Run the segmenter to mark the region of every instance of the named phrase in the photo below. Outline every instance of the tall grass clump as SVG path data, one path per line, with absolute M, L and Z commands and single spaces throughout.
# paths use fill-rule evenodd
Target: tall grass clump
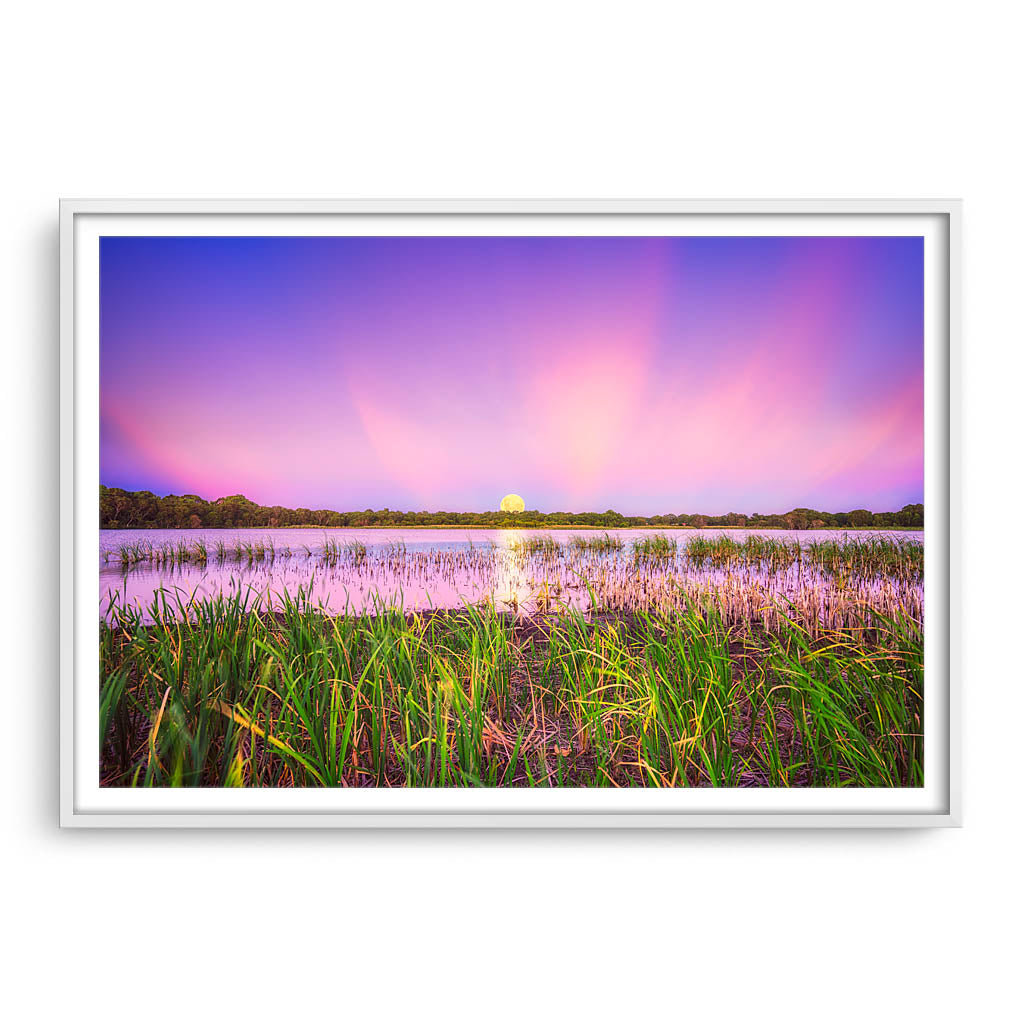
M 556 540 L 550 536 L 531 536 L 519 538 L 512 542 L 510 548 L 515 554 L 525 557 L 539 556 L 546 557 L 556 557 L 562 553 L 562 545 Z
M 685 554 L 688 561 L 694 564 L 717 568 L 729 568 L 739 566 L 756 566 L 773 572 L 787 567 L 800 559 L 800 547 L 798 543 L 776 538 L 751 535 L 741 542 L 727 536 L 694 538 L 686 545 Z
M 859 577 L 885 577 L 915 582 L 924 579 L 924 548 L 922 543 L 914 539 L 859 536 L 854 538 L 845 537 L 841 540 L 814 541 L 807 546 L 805 556 L 811 563 L 832 574 Z
M 366 544 L 356 540 L 349 540 L 343 546 L 343 551 L 345 555 L 354 565 L 358 565 L 365 561 L 368 550 Z
M 657 535 L 641 538 L 634 542 L 632 551 L 634 563 L 649 563 L 669 561 L 675 559 L 677 552 L 677 540 L 658 533 Z
M 755 567 L 769 571 L 779 571 L 800 563 L 813 567 L 826 574 L 849 578 L 871 579 L 884 577 L 907 582 L 920 581 L 923 577 L 923 545 L 915 539 L 874 536 L 843 537 L 838 539 L 812 540 L 804 546 L 798 541 L 751 535 L 741 542 L 727 536 L 693 538 L 685 547 L 686 558 L 691 564 L 715 568 Z
M 626 543 L 619 537 L 606 533 L 600 536 L 575 535 L 571 537 L 569 544 L 571 551 L 578 553 L 612 554 L 622 551 Z

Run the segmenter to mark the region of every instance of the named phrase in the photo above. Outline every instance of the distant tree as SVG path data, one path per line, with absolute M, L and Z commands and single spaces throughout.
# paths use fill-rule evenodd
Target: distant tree
M 139 491 L 132 494 L 133 501 L 129 504 L 127 526 L 143 526 L 158 521 L 159 504 L 156 495 L 149 491 Z
M 133 503 L 132 495 L 120 488 L 109 488 L 101 486 L 100 491 L 100 501 L 101 525 L 107 528 L 115 528 L 126 525 L 128 513 Z
M 541 512 L 535 509 L 513 514 L 494 509 L 483 512 L 415 511 L 405 512 L 387 509 L 344 512 L 326 509 L 263 507 L 240 494 L 225 496 L 209 502 L 195 494 L 157 496 L 149 491 L 131 492 L 101 485 L 98 493 L 101 528 L 209 528 L 302 526 L 343 527 L 459 525 L 507 528 L 558 526 L 580 526 L 601 528 L 691 526 L 698 528 L 745 525 L 754 528 L 820 529 L 824 526 L 880 526 L 923 527 L 924 512 L 922 504 L 906 505 L 897 512 L 886 511 L 875 513 L 860 508 L 851 512 L 831 513 L 804 508 L 794 509 L 783 515 L 744 514 L 733 512 L 715 516 L 681 513 L 645 516 L 626 516 L 611 509 L 600 512 Z
M 924 524 L 924 509 L 923 504 L 907 504 L 898 512 L 895 515 L 896 524 L 905 527 L 910 527 L 923 528 Z
M 237 494 L 218 499 L 214 504 L 220 508 L 223 521 L 223 525 L 231 527 L 249 527 L 259 525 L 259 513 L 263 510 L 243 495 Z

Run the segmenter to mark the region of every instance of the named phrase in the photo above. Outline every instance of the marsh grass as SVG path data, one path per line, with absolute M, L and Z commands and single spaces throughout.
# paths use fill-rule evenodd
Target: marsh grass
M 606 533 L 601 536 L 574 535 L 570 538 L 569 547 L 575 553 L 581 553 L 609 554 L 623 551 L 625 547 L 625 541 L 619 537 Z
M 124 570 L 143 565 L 164 568 L 191 564 L 205 567 L 212 555 L 220 563 L 232 561 L 249 565 L 266 561 L 273 562 L 278 553 L 273 540 L 269 537 L 253 541 L 235 540 L 230 544 L 218 538 L 211 548 L 205 539 L 186 541 L 156 543 L 141 541 L 121 545 L 112 551 L 104 552 L 104 560 L 107 564 L 112 560 L 119 563 Z
M 814 540 L 803 546 L 798 541 L 752 535 L 741 541 L 726 536 L 692 539 L 684 549 L 687 560 L 692 564 L 721 568 L 748 567 L 752 566 L 771 571 L 779 571 L 796 564 L 805 563 L 827 573 L 843 577 L 871 578 L 884 577 L 908 581 L 920 581 L 923 577 L 923 545 L 916 540 L 875 536 L 842 537 L 838 539 Z
M 633 561 L 638 564 L 670 561 L 675 559 L 678 548 L 677 540 L 662 534 L 658 534 L 653 536 L 641 538 L 635 541 L 632 549 Z
M 342 549 L 345 555 L 354 565 L 358 565 L 365 561 L 368 550 L 365 544 L 357 540 L 350 540 L 345 542 Z
M 516 539 L 510 545 L 510 549 L 517 555 L 524 557 L 534 557 L 538 556 L 550 558 L 561 556 L 564 548 L 560 542 L 547 535 L 540 536 L 530 536 Z
M 613 561 L 627 553 L 635 567 L 667 566 L 681 555 L 689 566 L 719 569 L 755 568 L 768 572 L 781 572 L 794 566 L 813 568 L 840 581 L 885 578 L 911 584 L 923 580 L 923 545 L 917 540 L 866 535 L 824 540 L 811 539 L 806 545 L 790 539 L 751 535 L 741 541 L 727 536 L 695 537 L 680 546 L 677 538 L 659 534 L 635 539 L 630 546 L 620 536 L 604 535 L 573 535 L 565 544 L 549 535 L 526 536 L 515 539 L 508 549 L 516 558 L 564 561 L 569 569 L 581 559 L 607 559 Z M 325 535 L 322 548 L 275 546 L 273 538 L 216 540 L 212 547 L 204 540 L 155 543 L 138 540 L 101 553 L 105 564 L 117 563 L 125 572 L 137 567 L 170 568 L 189 565 L 205 566 L 209 561 L 254 566 L 303 555 L 328 567 L 346 564 L 360 567 L 372 558 L 394 569 L 447 559 L 453 563 L 463 561 L 462 556 L 448 553 L 410 551 L 401 539 L 370 549 L 364 542 L 354 539 L 338 539 Z M 493 563 L 502 557 L 502 549 L 492 544 L 477 545 L 469 544 L 468 560 L 474 564 Z
M 883 576 L 907 581 L 921 581 L 924 574 L 924 547 L 920 543 L 905 539 L 867 536 L 837 540 L 812 541 L 805 550 L 804 557 L 822 570 L 840 576 L 871 577 Z
M 867 610 L 857 626 L 813 634 L 807 623 L 784 618 L 774 630 L 728 626 L 717 609 L 693 601 L 680 613 L 589 617 L 573 610 L 523 621 L 484 606 L 426 615 L 405 615 L 399 606 L 377 601 L 368 613 L 330 616 L 302 590 L 271 605 L 253 592 L 237 586 L 230 593 L 203 599 L 161 590 L 146 610 L 113 599 L 100 628 L 101 781 L 108 786 L 905 786 L 922 784 L 922 636 L 920 623 L 905 615 L 885 616 Z

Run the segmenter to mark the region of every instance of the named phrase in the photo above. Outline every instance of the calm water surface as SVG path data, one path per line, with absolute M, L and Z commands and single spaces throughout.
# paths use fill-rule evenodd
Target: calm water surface
M 725 535 L 739 542 L 754 534 L 806 545 L 816 540 L 883 536 L 923 542 L 923 531 L 880 531 L 684 530 L 644 529 L 621 530 L 311 529 L 256 529 L 228 530 L 130 530 L 100 531 L 100 611 L 104 615 L 112 598 L 147 608 L 160 589 L 187 599 L 221 594 L 241 587 L 276 604 L 285 592 L 294 596 L 301 587 L 331 612 L 360 611 L 381 602 L 400 603 L 408 611 L 455 607 L 484 600 L 525 613 L 535 609 L 539 587 L 555 585 L 560 600 L 575 607 L 588 607 L 587 581 L 600 580 L 604 586 L 628 586 L 638 579 L 670 576 L 696 584 L 727 583 L 736 573 L 689 566 L 682 552 L 691 540 Z M 146 560 L 125 568 L 119 559 L 119 548 L 140 543 L 155 548 L 189 546 L 205 542 L 208 560 L 154 563 Z M 661 534 L 677 540 L 678 557 L 655 568 L 636 569 L 629 554 L 634 541 Z M 774 573 L 744 569 L 742 580 L 782 594 L 794 593 L 814 582 L 806 569 L 796 566 Z M 568 546 L 572 536 L 602 537 L 605 533 L 623 539 L 624 550 L 615 554 L 569 553 Z M 517 556 L 515 544 L 529 537 L 551 537 L 567 550 L 555 558 Z M 264 544 L 264 557 L 250 558 L 244 546 Z M 217 553 L 218 542 L 226 548 L 222 558 Z

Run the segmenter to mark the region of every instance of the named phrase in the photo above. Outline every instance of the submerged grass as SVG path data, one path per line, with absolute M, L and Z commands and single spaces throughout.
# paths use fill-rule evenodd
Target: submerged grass
M 569 547 L 574 552 L 605 554 L 615 553 L 624 550 L 626 544 L 622 538 L 606 533 L 600 536 L 575 535 L 570 538 Z
M 525 557 L 556 557 L 562 554 L 563 548 L 560 542 L 549 536 L 542 535 L 540 536 L 530 536 L 517 539 L 510 546 L 513 553 Z
M 161 568 L 192 564 L 204 567 L 213 557 L 219 562 L 234 561 L 240 563 L 252 564 L 267 561 L 273 562 L 276 556 L 283 552 L 290 554 L 290 550 L 276 548 L 273 540 L 269 537 L 251 541 L 235 540 L 230 545 L 222 539 L 217 539 L 212 546 L 204 539 L 185 541 L 157 543 L 145 541 L 123 544 L 111 551 L 104 552 L 104 561 L 108 563 L 112 560 L 119 563 L 125 570 L 141 565 L 147 565 Z
M 678 545 L 676 539 L 668 537 L 662 534 L 658 534 L 653 536 L 641 538 L 634 542 L 632 551 L 634 562 L 640 564 L 662 562 L 672 560 L 676 557 Z
M 717 568 L 751 566 L 772 571 L 777 571 L 802 562 L 839 577 L 873 578 L 882 577 L 905 581 L 920 581 L 923 577 L 924 546 L 917 540 L 876 536 L 815 540 L 802 547 L 799 541 L 752 535 L 741 541 L 725 536 L 700 537 L 692 539 L 685 547 L 685 554 L 690 563 Z
M 101 782 L 109 786 L 913 786 L 922 784 L 922 629 L 910 616 L 869 612 L 858 626 L 812 634 L 809 624 L 787 618 L 774 630 L 728 627 L 716 609 L 695 602 L 673 615 L 650 612 L 594 619 L 567 609 L 556 616 L 517 620 L 486 606 L 413 616 L 380 601 L 367 614 L 329 615 L 302 591 L 272 607 L 238 586 L 222 596 L 198 599 L 160 590 L 146 613 L 115 598 L 100 625 L 100 710 Z
M 576 534 L 565 543 L 545 534 L 519 537 L 508 548 L 519 559 L 563 560 L 568 564 L 594 556 L 615 560 L 622 554 L 636 566 L 668 565 L 681 554 L 689 565 L 714 569 L 753 568 L 775 573 L 796 566 L 812 568 L 842 581 L 884 578 L 909 584 L 922 581 L 924 547 L 918 540 L 869 535 L 813 540 L 803 546 L 799 541 L 753 534 L 740 541 L 728 536 L 694 537 L 680 547 L 678 539 L 661 533 L 638 538 L 627 548 L 627 541 L 606 532 L 602 535 Z M 103 552 L 104 563 L 118 563 L 126 571 L 141 566 L 163 568 L 190 565 L 206 566 L 209 561 L 251 566 L 304 555 L 327 566 L 364 564 L 371 552 L 363 541 L 325 536 L 321 549 L 276 547 L 273 538 L 217 540 L 211 546 L 205 539 L 158 543 L 139 541 Z M 399 540 L 380 546 L 374 554 L 391 568 L 414 562 L 420 557 Z M 474 561 L 497 560 L 502 552 L 493 545 L 477 547 L 470 543 L 469 552 Z

